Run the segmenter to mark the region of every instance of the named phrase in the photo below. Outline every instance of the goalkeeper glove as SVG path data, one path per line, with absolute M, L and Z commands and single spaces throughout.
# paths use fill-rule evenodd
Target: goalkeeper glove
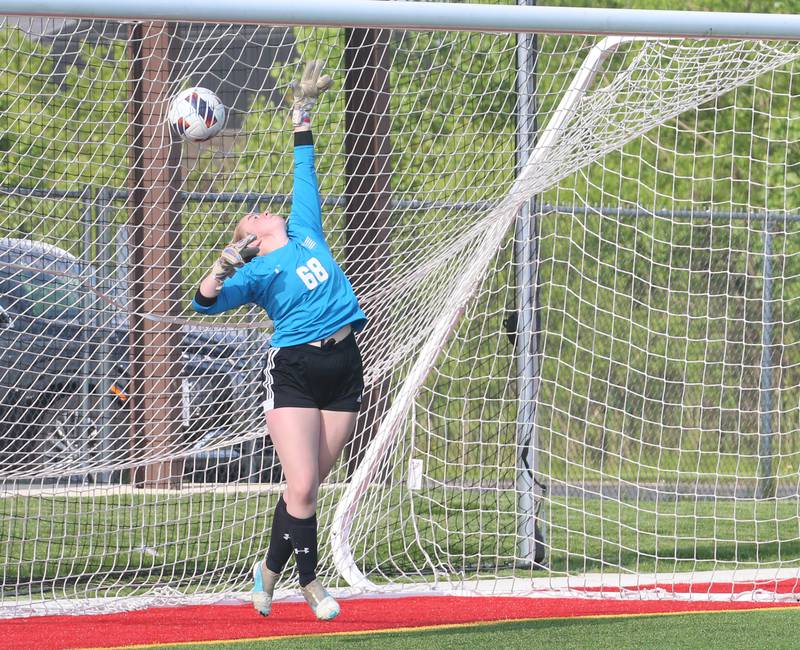
M 221 290 L 224 280 L 230 277 L 235 273 L 236 269 L 241 267 L 259 254 L 259 248 L 249 246 L 258 238 L 254 235 L 248 235 L 248 236 L 225 247 L 212 267 L 211 271 L 217 282 L 217 289 Z
M 321 60 L 312 60 L 307 63 L 301 80 L 292 82 L 291 86 L 293 94 L 291 117 L 293 126 L 297 127 L 310 124 L 310 112 L 320 95 L 331 87 L 332 83 L 331 77 L 327 75 L 320 76 L 323 64 Z

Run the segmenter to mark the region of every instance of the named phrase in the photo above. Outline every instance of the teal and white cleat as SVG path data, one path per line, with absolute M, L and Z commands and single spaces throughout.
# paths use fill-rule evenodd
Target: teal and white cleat
M 301 587 L 302 594 L 316 616 L 320 620 L 330 620 L 336 617 L 340 613 L 340 608 L 338 603 L 325 589 L 319 581 L 316 579 L 304 587 Z
M 268 569 L 264 561 L 257 561 L 253 567 L 254 587 L 252 593 L 252 600 L 255 610 L 263 616 L 268 616 L 271 610 L 272 600 L 275 586 L 277 582 L 279 575 Z

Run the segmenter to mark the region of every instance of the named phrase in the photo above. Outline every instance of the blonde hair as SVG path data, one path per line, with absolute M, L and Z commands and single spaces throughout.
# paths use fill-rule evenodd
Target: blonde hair
M 233 238 L 231 243 L 234 243 L 246 237 L 247 233 L 244 232 L 244 228 L 242 227 L 242 223 L 244 218 L 242 218 L 238 221 L 233 233 Z

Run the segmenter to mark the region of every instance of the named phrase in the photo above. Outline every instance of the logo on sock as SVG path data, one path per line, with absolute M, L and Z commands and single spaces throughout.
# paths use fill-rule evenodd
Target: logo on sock
M 294 550 L 296 554 L 309 554 L 310 552 L 310 548 L 308 547 L 304 547 L 303 549 L 299 549 L 295 548 Z
M 289 541 L 290 541 L 290 535 L 288 533 L 284 533 L 283 538 L 284 540 Z

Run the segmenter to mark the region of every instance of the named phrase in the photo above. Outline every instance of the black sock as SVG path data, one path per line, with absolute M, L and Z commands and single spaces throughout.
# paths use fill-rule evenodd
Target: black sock
M 315 514 L 306 519 L 295 518 L 287 512 L 288 524 L 288 530 L 294 550 L 298 570 L 300 586 L 304 587 L 316 578 L 317 556 L 317 519 Z
M 275 573 L 281 573 L 292 554 L 293 550 L 288 529 L 288 515 L 283 495 L 281 495 L 276 506 L 273 517 L 270 541 L 266 559 L 266 564 L 269 569 Z

